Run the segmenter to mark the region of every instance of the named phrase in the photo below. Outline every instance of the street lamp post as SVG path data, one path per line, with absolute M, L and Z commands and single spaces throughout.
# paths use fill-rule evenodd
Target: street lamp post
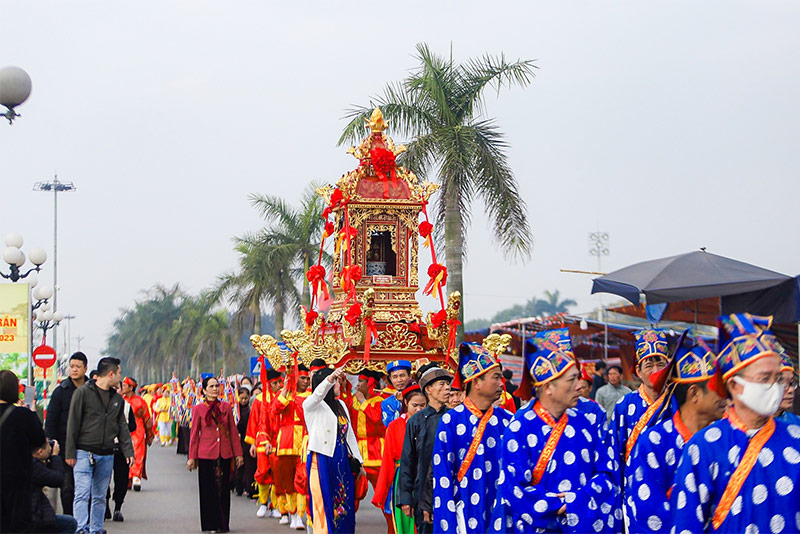
M 601 263 L 602 257 L 610 254 L 609 237 L 608 232 L 591 232 L 589 235 L 589 251 L 590 255 L 596 256 L 598 264 L 597 272 L 602 272 L 602 268 Z M 602 301 L 602 297 L 598 295 L 600 302 L 600 317 L 604 325 L 604 360 L 608 360 L 608 326 L 606 320 Z
M 22 235 L 15 233 L 8 233 L 5 239 L 6 248 L 3 253 L 3 259 L 9 266 L 9 274 L 0 271 L 1 276 L 14 282 L 26 278 L 33 273 L 40 271 L 47 258 L 46 252 L 40 248 L 32 248 L 29 252 L 29 259 L 34 266 L 26 272 L 21 271 L 27 260 L 25 255 L 21 249 L 24 241 Z
M 13 124 L 13 120 L 21 115 L 15 112 L 15 107 L 20 105 L 26 101 L 31 92 L 32 84 L 30 76 L 22 69 L 18 67 L 10 66 L 0 69 L 0 104 L 6 108 L 6 112 L 0 114 L 8 120 L 9 124 Z
M 53 261 L 53 287 L 54 291 L 53 300 L 53 307 L 57 307 L 57 296 L 58 292 L 57 273 L 57 203 L 58 193 L 75 191 L 76 188 L 73 182 L 63 182 L 59 181 L 56 175 L 52 181 L 35 182 L 33 189 L 35 191 L 40 191 L 53 192 L 54 204 L 54 238 Z M 57 328 L 53 333 L 53 346 L 57 351 Z

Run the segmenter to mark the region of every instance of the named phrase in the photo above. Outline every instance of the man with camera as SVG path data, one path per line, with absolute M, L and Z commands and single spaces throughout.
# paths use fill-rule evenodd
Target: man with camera
M 59 456 L 60 450 L 59 442 L 49 438 L 42 446 L 32 453 L 32 486 L 31 503 L 33 527 L 32 531 L 41 532 L 74 533 L 78 524 L 73 516 L 56 514 L 47 497 L 43 492 L 43 486 L 52 488 L 63 487 L 65 480 L 65 467 L 64 460 Z

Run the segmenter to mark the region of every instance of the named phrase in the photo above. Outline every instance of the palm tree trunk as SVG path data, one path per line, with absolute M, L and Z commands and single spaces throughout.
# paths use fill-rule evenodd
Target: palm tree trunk
M 275 336 L 276 339 L 281 340 L 281 333 L 284 328 L 284 316 L 285 312 L 283 304 L 277 301 L 274 306 Z
M 262 335 L 262 319 L 260 306 L 256 302 L 253 306 L 252 314 L 253 312 L 253 330 L 250 335 Z
M 458 328 L 457 344 L 460 344 L 463 339 L 464 327 L 463 329 L 464 305 L 463 278 L 463 263 L 462 222 L 456 187 L 456 191 L 448 192 L 445 211 L 445 253 L 448 278 L 447 285 L 447 291 L 451 294 L 455 291 L 459 292 L 462 297 L 459 320 L 462 324 Z
M 303 275 L 301 276 L 302 292 L 301 300 L 302 304 L 308 308 L 310 308 L 311 301 L 310 288 L 310 284 L 306 278 L 305 273 L 307 273 L 310 266 L 309 258 L 307 254 L 303 254 L 303 264 L 304 266 Z

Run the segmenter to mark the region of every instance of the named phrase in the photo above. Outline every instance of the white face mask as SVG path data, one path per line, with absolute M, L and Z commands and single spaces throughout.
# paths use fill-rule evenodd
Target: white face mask
M 763 416 L 769 416 L 774 414 L 778 409 L 782 400 L 785 386 L 779 383 L 765 384 L 751 382 L 734 375 L 733 380 L 737 383 L 743 386 L 743 392 L 737 396 L 748 408 Z

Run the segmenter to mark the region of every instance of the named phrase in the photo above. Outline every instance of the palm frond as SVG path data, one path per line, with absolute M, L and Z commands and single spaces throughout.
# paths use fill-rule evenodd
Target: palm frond
M 493 56 L 487 54 L 479 59 L 472 59 L 462 66 L 459 73 L 459 85 L 456 99 L 464 110 L 468 119 L 477 114 L 481 114 L 485 112 L 483 97 L 484 91 L 489 87 L 494 87 L 499 95 L 501 88 L 515 86 L 525 87 L 530 84 L 535 76 L 535 71 L 538 67 L 534 64 L 534 60 L 519 60 L 510 63 L 506 61 L 504 54 Z
M 532 251 L 533 241 L 528 221 L 526 204 L 519 194 L 517 182 L 509 165 L 504 151 L 506 144 L 493 121 L 484 121 L 473 124 L 474 140 L 475 190 L 483 197 L 493 229 L 493 236 L 500 244 L 502 250 L 507 257 L 529 259 Z

